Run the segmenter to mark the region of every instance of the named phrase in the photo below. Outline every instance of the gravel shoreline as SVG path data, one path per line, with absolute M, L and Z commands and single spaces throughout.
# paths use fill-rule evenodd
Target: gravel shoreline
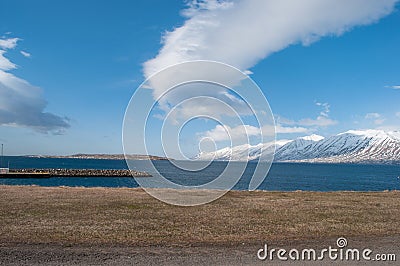
M 133 177 L 131 176 L 140 177 L 150 177 L 151 175 L 147 173 L 133 170 L 125 169 L 39 169 L 31 168 L 29 169 L 10 169 L 10 174 L 16 173 L 19 174 L 47 174 L 52 177 L 80 177 L 84 176 L 89 177 Z M 7 173 L 1 176 L 6 179 Z

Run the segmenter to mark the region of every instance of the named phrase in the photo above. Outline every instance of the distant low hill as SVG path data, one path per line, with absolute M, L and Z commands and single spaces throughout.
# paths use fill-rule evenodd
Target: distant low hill
M 124 154 L 75 154 L 71 155 L 30 155 L 26 157 L 43 158 L 63 158 L 82 159 L 94 159 L 115 160 L 124 160 L 125 158 Z M 149 155 L 127 155 L 127 159 L 136 160 L 166 160 L 169 158 L 164 157 Z

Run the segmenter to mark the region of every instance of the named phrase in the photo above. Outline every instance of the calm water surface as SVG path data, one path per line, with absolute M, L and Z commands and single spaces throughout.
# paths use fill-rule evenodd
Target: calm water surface
M 301 190 L 310 191 L 369 191 L 400 190 L 400 165 L 365 165 L 343 164 L 310 164 L 274 163 L 267 177 L 258 188 L 262 190 L 287 191 Z M 127 169 L 127 164 L 122 160 L 69 159 L 13 157 L 4 157 L 4 162 L 9 164 L 11 168 L 69 168 L 82 169 L 86 168 L 97 169 Z M 138 185 L 133 178 L 81 177 L 57 177 L 42 179 L 0 179 L 0 184 L 13 185 L 65 186 L 104 187 L 137 187 Z M 175 183 L 186 185 L 199 185 L 210 181 L 217 177 L 226 167 L 227 162 L 214 162 L 207 168 L 198 172 L 191 172 L 178 169 L 167 161 L 154 161 L 155 166 L 159 172 Z M 234 189 L 239 190 L 246 190 L 256 163 L 249 163 L 244 173 Z M 133 161 L 132 163 L 137 170 L 144 170 L 152 174 L 156 174 L 141 161 Z M 238 170 L 241 165 L 237 164 Z

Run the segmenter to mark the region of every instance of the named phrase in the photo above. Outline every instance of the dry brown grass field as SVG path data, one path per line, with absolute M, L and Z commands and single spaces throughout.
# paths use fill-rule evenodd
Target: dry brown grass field
M 165 204 L 149 196 L 142 189 L 114 188 L 80 188 L 21 186 L 0 186 L 0 246 L 10 248 L 21 246 L 27 247 L 37 245 L 71 247 L 77 246 L 88 247 L 125 247 L 136 248 L 157 246 L 166 248 L 189 247 L 219 247 L 258 246 L 266 241 L 277 243 L 291 243 L 311 241 L 322 241 L 342 236 L 357 239 L 363 238 L 368 239 L 400 236 L 400 191 L 380 192 L 270 192 L 262 191 L 246 192 L 232 191 L 212 203 L 195 207 L 181 207 Z

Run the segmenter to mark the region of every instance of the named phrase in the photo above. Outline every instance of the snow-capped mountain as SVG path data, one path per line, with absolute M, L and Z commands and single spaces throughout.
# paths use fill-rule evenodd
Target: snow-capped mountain
M 231 148 L 226 148 L 209 153 L 200 153 L 194 158 L 200 160 L 207 160 L 211 159 L 218 160 L 233 160 L 242 161 L 259 159 L 264 160 L 271 159 L 271 155 L 275 149 L 275 161 L 308 162 L 328 162 L 343 163 L 347 162 L 356 163 L 387 163 L 400 162 L 400 132 L 397 131 L 387 132 L 380 130 L 367 130 L 359 131 L 351 130 L 340 134 L 326 138 L 317 135 L 313 135 L 299 138 L 291 141 L 278 141 L 274 143 L 270 143 L 260 144 L 252 146 L 247 144 Z
M 312 146 L 310 151 L 304 153 L 303 158 L 290 159 L 286 158 L 275 158 L 278 160 L 296 160 L 314 162 L 333 162 L 372 163 L 387 163 L 400 162 L 400 132 L 387 132 L 380 130 L 367 130 L 359 131 L 351 130 L 328 138 L 318 142 Z
M 214 160 L 227 161 L 231 160 L 236 161 L 242 161 L 255 160 L 259 158 L 266 160 L 271 160 L 275 150 L 280 147 L 291 141 L 292 140 L 282 140 L 273 142 L 265 143 L 261 143 L 257 145 L 253 145 L 246 144 L 230 148 L 228 147 L 218 150 L 214 152 L 202 152 L 197 155 L 192 159 L 196 160 Z
M 317 135 L 314 134 L 310 136 L 301 137 L 289 142 L 285 145 L 281 147 L 278 148 L 275 153 L 275 158 L 280 158 L 274 160 L 291 160 L 296 159 L 303 158 L 304 154 L 310 152 L 314 144 L 324 139 L 324 137 Z

